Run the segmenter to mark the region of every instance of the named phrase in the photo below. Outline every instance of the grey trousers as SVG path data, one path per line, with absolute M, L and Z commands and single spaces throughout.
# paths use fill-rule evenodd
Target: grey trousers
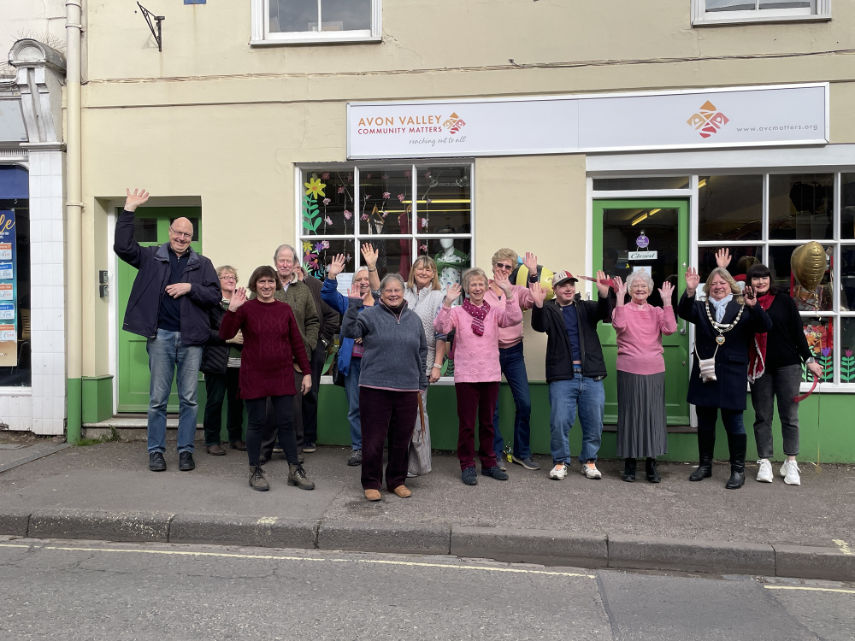
M 777 398 L 778 414 L 780 419 L 783 441 L 783 452 L 789 456 L 796 456 L 799 452 L 798 404 L 792 400 L 798 394 L 802 375 L 801 365 L 795 364 L 766 371 L 761 377 L 751 384 L 751 400 L 755 412 L 754 433 L 759 458 L 771 458 L 773 454 L 772 424 L 774 413 L 774 402 Z

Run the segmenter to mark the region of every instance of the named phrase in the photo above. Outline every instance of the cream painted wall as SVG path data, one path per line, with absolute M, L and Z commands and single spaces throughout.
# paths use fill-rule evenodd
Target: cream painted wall
M 60 51 L 65 50 L 65 0 L 2 0 L 0 7 L 0 76 L 14 73 L 7 63 L 7 55 L 15 41 L 24 38 L 34 38 Z
M 88 1 L 89 95 L 92 105 L 154 102 L 235 101 L 250 99 L 307 100 L 423 97 L 622 90 L 851 79 L 851 63 L 845 52 L 855 49 L 855 2 L 835 2 L 832 21 L 822 22 L 691 28 L 688 2 L 624 0 L 608 4 L 567 1 L 501 3 L 475 0 L 462 4 L 448 0 L 384 2 L 382 43 L 328 46 L 249 47 L 250 15 L 249 2 L 165 6 L 164 51 L 159 53 L 145 22 L 132 2 L 104 2 Z M 218 81 L 209 87 L 205 79 Z
M 502 158 L 479 158 L 475 164 L 476 232 L 475 255 L 476 263 L 490 275 L 492 254 L 501 247 L 509 247 L 522 256 L 526 250 L 535 252 L 540 264 L 554 271 L 562 269 L 583 272 L 590 258 L 586 254 L 586 179 L 584 155 L 561 155 Z M 530 329 L 530 311 L 524 314 L 527 371 L 531 380 L 544 380 L 545 336 Z

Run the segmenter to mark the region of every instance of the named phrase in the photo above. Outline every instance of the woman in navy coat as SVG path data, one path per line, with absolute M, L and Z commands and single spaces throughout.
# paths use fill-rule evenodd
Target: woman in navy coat
M 727 433 L 730 456 L 731 474 L 726 484 L 726 489 L 739 489 L 744 483 L 744 467 L 747 439 L 742 417 L 746 404 L 747 377 L 749 358 L 749 346 L 753 341 L 754 334 L 769 331 L 772 322 L 757 302 L 756 295 L 748 285 L 742 294 L 737 283 L 725 268 L 716 268 L 711 272 L 704 287 L 707 297 L 704 301 L 697 300 L 695 294 L 701 279 L 696 271 L 690 267 L 686 274 L 686 289 L 679 302 L 678 315 L 695 325 L 695 357 L 689 384 L 688 402 L 695 405 L 698 421 L 699 466 L 690 476 L 690 481 L 698 481 L 711 476 L 717 414 L 719 410 Z M 699 360 L 714 358 L 714 376 L 701 377 Z

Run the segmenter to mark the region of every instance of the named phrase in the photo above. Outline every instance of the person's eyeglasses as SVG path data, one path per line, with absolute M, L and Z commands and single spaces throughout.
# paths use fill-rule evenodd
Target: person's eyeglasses
M 511 270 L 513 269 L 513 266 L 509 264 L 501 263 L 496 263 L 495 267 L 510 271 Z
M 170 225 L 170 231 L 176 236 L 180 238 L 191 239 L 193 235 L 192 232 L 186 232 L 178 231 L 173 228 Z
M 237 279 L 234 275 L 228 274 L 224 274 L 219 277 L 220 280 L 227 280 L 236 281 Z

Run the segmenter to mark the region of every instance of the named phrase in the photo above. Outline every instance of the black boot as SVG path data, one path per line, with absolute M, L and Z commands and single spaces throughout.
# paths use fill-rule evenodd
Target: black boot
M 738 489 L 742 487 L 745 481 L 744 468 L 747 438 L 746 434 L 728 434 L 728 442 L 730 453 L 731 474 L 725 486 L 728 489 Z
M 624 471 L 622 475 L 622 479 L 627 482 L 634 482 L 636 474 L 636 458 L 625 458 L 625 467 Z
M 647 480 L 651 483 L 660 483 L 661 479 L 659 474 L 657 470 L 656 462 L 655 458 L 651 457 L 646 457 L 646 476 Z
M 712 473 L 712 463 L 715 440 L 715 434 L 714 429 L 704 430 L 698 429 L 699 467 L 689 476 L 689 481 L 701 481 L 702 479 L 711 477 Z

